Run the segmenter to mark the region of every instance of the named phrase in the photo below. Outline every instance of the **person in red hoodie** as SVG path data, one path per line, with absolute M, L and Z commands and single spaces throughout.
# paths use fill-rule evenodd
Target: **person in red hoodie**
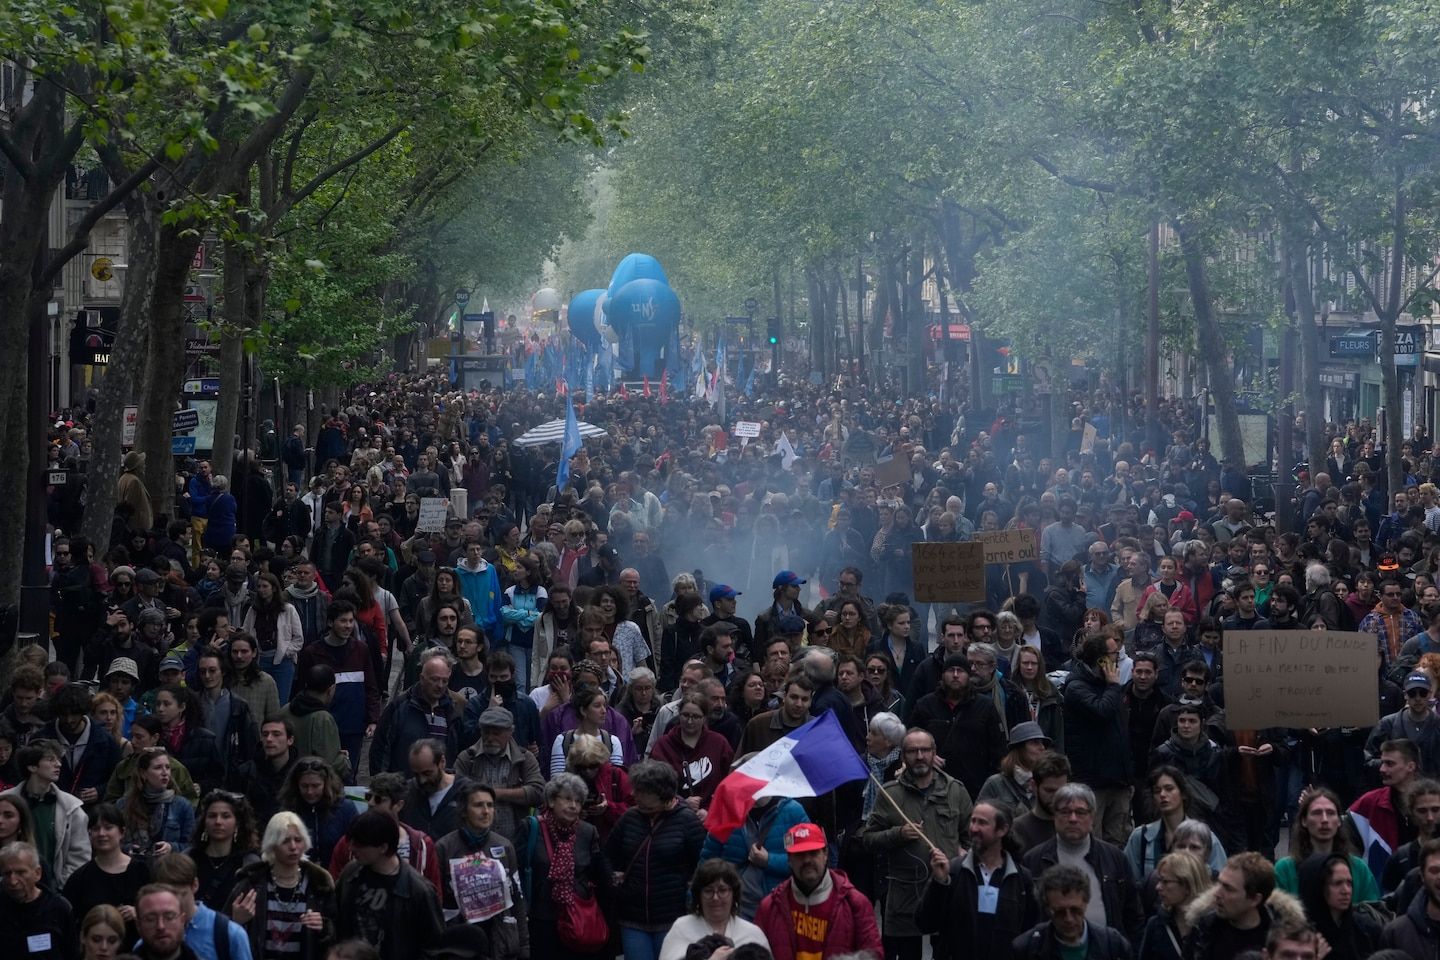
M 853 886 L 843 872 L 827 868 L 827 844 L 823 830 L 812 822 L 793 825 L 783 838 L 791 875 L 762 900 L 754 920 L 765 934 L 775 960 L 815 960 L 862 952 L 878 957 L 885 955 L 872 904 L 867 897 Z
M 708 728 L 707 721 L 709 707 L 706 695 L 698 691 L 686 695 L 680 707 L 676 722 L 660 739 L 652 752 L 652 759 L 663 761 L 677 772 L 680 798 L 703 819 L 718 784 L 730 772 L 733 750 L 724 736 Z

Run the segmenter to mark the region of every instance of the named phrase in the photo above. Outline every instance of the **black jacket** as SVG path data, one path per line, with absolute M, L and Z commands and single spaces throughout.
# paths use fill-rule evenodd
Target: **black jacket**
M 1095 788 L 1122 787 L 1131 785 L 1131 768 L 1129 752 L 1118 747 L 1129 742 L 1128 718 L 1121 687 L 1118 683 L 1110 684 L 1096 668 L 1078 664 L 1066 683 L 1064 690 L 1065 744 L 1064 751 L 1072 763 L 1072 779 Z
M 303 860 L 299 866 L 306 885 L 305 908 L 319 913 L 325 918 L 323 930 L 317 931 L 302 927 L 299 932 L 300 950 L 296 960 L 322 960 L 334 936 L 335 896 L 334 883 L 329 873 L 322 867 Z M 255 862 L 240 869 L 235 886 L 227 898 L 221 914 L 227 917 L 232 913 L 234 902 L 251 891 L 257 891 L 255 914 L 249 922 L 241 925 L 249 938 L 252 957 L 264 958 L 267 931 L 268 897 L 266 889 L 270 876 L 270 865 L 263 862 Z
M 457 776 L 444 800 L 432 814 L 428 796 L 412 778 L 400 816 L 401 821 L 429 835 L 434 841 L 459 828 L 459 816 L 455 803 L 466 778 Z
M 217 739 L 212 731 L 203 726 L 188 725 L 182 745 L 176 755 L 199 787 L 202 797 L 211 790 L 225 787 L 227 778 L 226 770 Z
M 1017 938 L 1012 945 L 1012 955 L 1018 960 L 1057 960 L 1061 956 L 1059 943 L 1051 933 L 1051 925 L 1048 921 L 1039 925 Z M 1132 955 L 1130 944 L 1126 937 L 1113 928 L 1098 929 L 1092 926 L 1088 931 L 1086 960 L 1128 960 Z
M 427 717 L 432 714 L 444 718 L 447 725 L 444 739 L 447 764 L 453 764 L 463 748 L 463 712 L 450 697 L 442 697 L 433 712 L 427 708 L 413 685 L 402 695 L 391 700 L 383 712 L 372 740 L 370 754 L 370 776 L 385 772 L 399 772 L 409 775 L 409 749 L 416 741 L 433 737 Z
M 444 931 L 444 923 L 437 892 L 423 876 L 403 860 L 387 903 L 382 926 L 385 932 L 384 941 L 377 946 L 382 960 L 412 960 L 437 946 Z M 337 940 L 344 940 L 360 936 L 362 928 L 356 919 L 361 912 L 369 912 L 372 908 L 360 904 L 362 873 L 366 870 L 357 860 L 345 867 L 337 883 L 335 897 L 337 924 Z
M 932 876 L 924 890 L 917 920 L 921 929 L 938 935 L 933 952 L 937 960 L 969 960 L 975 956 L 1006 960 L 1013 956 L 1012 947 L 1019 936 L 1039 921 L 1039 907 L 1031 874 L 1007 854 L 1003 865 L 998 871 L 999 901 L 993 917 L 985 918 L 978 911 L 978 891 L 980 880 L 972 853 L 950 860 L 949 884 L 936 883 Z
M 619 818 L 604 845 L 612 868 L 623 873 L 625 877 L 617 891 L 617 912 L 620 922 L 650 929 L 672 923 L 686 912 L 690 878 L 694 873 L 706 835 L 698 817 L 685 803 L 681 802 L 653 818 L 632 807 Z
M 962 782 L 971 796 L 978 796 L 986 779 L 997 770 L 1007 748 L 999 716 L 991 700 L 970 693 L 952 707 L 938 692 L 921 697 L 911 716 L 910 726 L 925 728 L 935 738 L 937 753 L 945 759 L 944 771 Z
M 89 725 L 89 739 L 78 764 L 72 769 L 70 752 L 67 748 L 63 753 L 60 780 L 57 785 L 63 791 L 77 796 L 86 789 L 95 789 L 102 800 L 111 773 L 121 760 L 121 748 L 110 734 L 92 721 Z M 31 739 L 46 739 L 55 741 L 64 748 L 69 746 L 69 741 L 59 733 L 57 723 L 53 720 L 39 729 Z
M 1092 836 L 1086 860 L 1099 879 L 1102 900 L 1108 924 L 1123 932 L 1130 940 L 1138 940 L 1144 924 L 1144 914 L 1128 862 L 1121 850 Z M 1023 863 L 1032 876 L 1039 877 L 1050 867 L 1058 863 L 1058 837 L 1053 837 L 1024 856 Z

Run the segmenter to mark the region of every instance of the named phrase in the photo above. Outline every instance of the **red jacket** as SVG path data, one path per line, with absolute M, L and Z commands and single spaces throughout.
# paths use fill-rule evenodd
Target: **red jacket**
M 678 720 L 662 737 L 653 749 L 651 758 L 667 763 L 676 771 L 682 797 L 698 796 L 703 807 L 708 807 L 718 784 L 730 771 L 734 751 L 724 736 L 712 730 L 706 729 L 693 749 L 685 746 Z
M 1199 609 L 1196 598 L 1184 579 L 1177 579 L 1177 585 L 1169 600 L 1170 607 L 1181 611 L 1184 615 L 1187 626 L 1192 626 L 1198 621 Z M 1150 595 L 1158 591 L 1159 580 L 1155 580 L 1142 591 L 1139 602 L 1139 608 L 1143 609 L 1146 601 Z
M 430 836 L 407 824 L 401 823 L 402 844 L 408 839 L 407 849 L 402 852 L 402 859 L 428 880 L 436 890 L 438 896 L 444 897 L 439 862 L 439 858 L 434 841 Z M 342 837 L 335 846 L 329 866 L 329 872 L 336 881 L 344 869 L 354 859 L 348 837 Z
M 831 868 L 830 873 L 834 887 L 830 898 L 835 901 L 835 909 L 825 936 L 822 957 L 826 958 L 865 951 L 876 957 L 884 956 L 884 950 L 875 917 L 875 910 L 867 897 L 853 886 L 843 872 Z M 793 879 L 786 879 L 762 900 L 755 916 L 755 922 L 765 934 L 775 960 L 796 960 L 797 955 L 793 933 L 792 913 L 804 910 L 791 895 Z

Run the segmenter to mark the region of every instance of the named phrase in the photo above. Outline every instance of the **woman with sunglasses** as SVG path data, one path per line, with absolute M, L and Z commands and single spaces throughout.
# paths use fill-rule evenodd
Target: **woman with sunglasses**
M 889 654 L 883 651 L 870 652 L 863 660 L 864 680 L 876 693 L 880 711 L 903 715 L 905 707 L 905 699 L 895 688 L 896 668 Z
M 358 814 L 354 805 L 345 797 L 342 782 L 334 769 L 320 757 L 308 756 L 297 761 L 280 792 L 281 809 L 297 815 L 306 828 L 310 845 L 306 853 L 307 858 L 318 864 L 329 864 L 335 847 Z

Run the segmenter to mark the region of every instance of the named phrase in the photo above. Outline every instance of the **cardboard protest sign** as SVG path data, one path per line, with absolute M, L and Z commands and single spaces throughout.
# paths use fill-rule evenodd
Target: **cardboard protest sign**
M 1371 726 L 1378 722 L 1378 665 L 1376 639 L 1374 634 L 1319 631 L 1227 631 L 1224 640 L 1225 724 L 1232 729 L 1256 729 L 1268 727 L 1315 728 L 1350 726 Z
M 915 589 L 913 599 L 922 603 L 945 602 L 977 602 L 985 599 L 985 574 L 984 545 L 978 542 L 938 542 L 934 543 L 915 543 L 912 548 L 912 570 Z
M 443 498 L 422 498 L 420 502 L 420 508 L 415 531 L 428 533 L 444 531 L 448 513 L 447 501 Z
M 1039 553 L 1036 530 L 1019 529 L 1012 530 L 977 532 L 973 538 L 984 545 L 985 564 L 1007 564 L 1039 561 Z
M 875 481 L 877 486 L 882 488 L 897 484 L 908 483 L 912 478 L 912 470 L 908 459 L 902 455 L 886 460 L 880 461 L 875 464 Z

